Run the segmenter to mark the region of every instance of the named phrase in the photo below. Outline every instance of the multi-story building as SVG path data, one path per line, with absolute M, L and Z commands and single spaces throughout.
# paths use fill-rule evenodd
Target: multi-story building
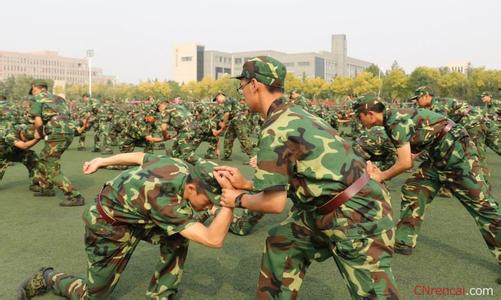
M 451 62 L 445 67 L 447 68 L 449 72 L 457 72 L 462 73 L 465 75 L 467 75 L 469 70 L 472 68 L 470 62 L 466 62 L 464 61 L 462 62 Z
M 288 71 L 300 77 L 316 77 L 329 80 L 337 76 L 354 77 L 372 64 L 369 62 L 353 58 L 347 56 L 347 47 L 346 36 L 341 34 L 332 35 L 331 46 L 331 51 L 296 53 L 288 53 L 271 50 L 265 50 L 229 53 L 215 50 L 206 51 L 204 46 L 196 44 L 189 44 L 179 45 L 174 48 L 173 55 L 172 69 L 173 79 L 180 83 L 197 80 L 198 81 L 207 76 L 212 78 L 217 79 L 226 74 L 234 76 L 240 74 L 243 63 L 253 57 L 264 55 L 273 57 L 284 63 Z
M 72 58 L 60 56 L 57 52 L 48 51 L 24 53 L 16 52 L 0 51 L 0 80 L 4 80 L 12 76 L 25 75 L 41 79 L 48 79 L 62 81 L 68 84 L 87 84 L 89 73 L 88 64 L 86 58 Z M 92 83 L 100 83 L 115 82 L 115 76 L 104 75 L 102 69 L 98 68 L 92 68 Z

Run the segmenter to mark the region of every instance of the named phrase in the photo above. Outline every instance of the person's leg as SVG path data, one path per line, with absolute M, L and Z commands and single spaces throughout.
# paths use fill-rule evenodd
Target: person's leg
M 231 156 L 235 138 L 236 138 L 235 126 L 231 122 L 225 132 L 224 138 L 224 142 L 222 159 L 225 160 L 229 160 Z
M 61 190 L 63 191 L 66 196 L 73 198 L 80 196 L 80 193 L 76 190 L 71 182 L 63 173 L 61 169 L 60 161 L 63 154 L 72 142 L 73 138 L 73 135 L 66 135 L 59 138 L 52 140 L 48 140 L 47 142 L 50 148 L 47 160 L 47 176 L 51 182 Z
M 155 272 L 151 279 L 148 289 L 146 293 L 147 298 L 154 299 L 172 299 L 177 294 L 182 275 L 185 262 L 188 250 L 189 241 L 180 235 L 176 234 L 166 238 L 160 245 L 160 259 L 155 268 Z
M 329 246 L 317 244 L 313 239 L 315 234 L 303 224 L 297 213 L 291 212 L 288 219 L 278 226 L 271 229 L 267 238 L 264 252 L 262 258 L 256 296 L 257 299 L 296 299 L 307 269 L 311 263 L 312 259 L 322 261 L 332 256 Z
M 396 247 L 403 246 L 411 248 L 416 247 L 418 234 L 425 214 L 426 207 L 433 199 L 442 185 L 439 180 L 437 172 L 433 168 L 427 160 L 406 181 L 402 188 L 402 199 L 400 213 L 400 219 L 397 225 L 396 238 Z
M 236 134 L 240 142 L 242 147 L 242 151 L 248 155 L 250 157 L 252 156 L 253 146 L 253 144 L 250 138 L 249 128 L 247 124 L 243 124 L 235 128 Z
M 234 234 L 242 236 L 248 235 L 255 226 L 264 215 L 263 213 L 255 212 L 246 209 L 245 208 L 240 216 L 234 216 L 231 224 L 229 230 Z
M 399 295 L 394 275 L 391 266 L 391 261 L 393 252 L 394 234 L 394 230 L 389 230 L 374 236 L 355 239 L 346 239 L 337 241 L 333 250 L 335 261 L 344 278 L 351 295 L 353 299 L 398 299 Z
M 449 161 L 448 170 L 444 173 L 447 178 L 445 183 L 460 201 L 474 219 L 487 246 L 494 256 L 499 264 L 501 264 L 501 207 L 494 199 L 489 191 L 489 187 L 485 180 L 482 168 L 478 161 L 478 157 L 475 152 L 474 144 L 468 141 L 463 140 L 463 143 L 457 142 L 454 151 L 453 156 L 462 159 L 458 159 Z

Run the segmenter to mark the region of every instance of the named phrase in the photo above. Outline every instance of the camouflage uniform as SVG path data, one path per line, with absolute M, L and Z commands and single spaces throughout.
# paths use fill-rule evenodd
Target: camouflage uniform
M 106 183 L 95 200 L 102 205 L 102 210 L 107 216 L 103 217 L 96 204 L 86 209 L 83 215 L 85 226 L 85 245 L 88 261 L 87 278 L 56 272 L 52 273 L 49 282 L 56 294 L 71 299 L 108 299 L 118 282 L 125 267 L 140 241 L 145 241 L 160 247 L 160 256 L 146 293 L 147 299 L 172 299 L 178 290 L 188 249 L 189 241 L 178 233 L 197 222 L 194 216 L 194 211 L 189 202 L 183 199 L 184 187 L 189 174 L 193 175 L 193 169 L 183 161 L 163 156 L 145 154 L 142 166 L 123 172 L 113 180 Z M 214 194 L 208 193 L 211 201 L 215 199 Z
M 475 221 L 489 249 L 494 255 L 498 262 L 501 263 L 501 229 L 500 222 L 501 208 L 489 194 L 482 170 L 479 165 L 477 149 L 463 127 L 456 124 L 443 115 L 424 109 L 404 109 L 400 110 L 387 110 L 384 114 L 384 127 L 393 144 L 398 148 L 406 143 L 410 142 L 412 154 L 427 151 L 430 157 L 422 163 L 414 174 L 408 178 L 402 188 L 402 202 L 400 214 L 400 220 L 397 226 L 396 239 L 399 246 L 416 247 L 418 233 L 422 223 L 426 207 L 434 198 L 441 186 L 445 186 L 451 190 L 456 198 L 460 200 Z M 446 126 L 452 126 L 448 132 Z
M 250 122 L 248 108 L 234 99 L 229 98 L 225 100 L 224 106 L 225 108 L 225 113 L 227 112 L 230 114 L 229 123 L 225 130 L 224 141 L 224 149 L 223 160 L 229 160 L 231 156 L 235 139 L 239 140 L 242 146 L 242 151 L 251 157 L 253 153 L 253 144 L 250 138 L 249 126 Z
M 206 153 L 204 157 L 207 159 L 213 159 L 217 158 L 217 149 L 219 140 L 219 136 L 214 136 L 212 130 L 219 130 L 219 122 L 223 120 L 223 106 L 216 103 L 200 103 L 197 107 L 197 113 L 196 123 L 199 124 L 197 128 L 199 129 L 196 134 L 197 138 L 208 143 L 208 147 Z
M 166 109 L 161 116 L 162 122 L 168 125 L 169 129 L 172 129 L 176 131 L 176 136 L 171 150 L 166 150 L 167 155 L 178 158 L 193 164 L 199 159 L 195 152 L 201 141 L 197 139 L 195 133 L 196 133 L 198 124 L 195 123 L 192 114 L 182 105 L 175 105 Z
M 396 150 L 394 146 L 391 142 L 384 129 L 382 126 L 374 126 L 368 130 L 364 130 L 360 136 L 353 143 L 353 148 L 355 153 L 365 159 L 375 163 L 376 166 L 383 171 L 389 169 L 396 161 Z
M 5 127 L 0 125 L 0 181 L 1 181 L 11 161 L 12 162 L 21 162 L 25 166 L 28 171 L 28 175 L 30 180 L 31 185 L 38 185 L 38 183 L 34 176 L 36 173 L 39 159 L 37 154 L 32 150 L 23 150 L 15 147 L 14 143 L 19 139 L 17 135 L 18 127 L 17 129 Z
M 273 190 L 286 190 L 294 205 L 286 220 L 269 231 L 261 266 L 258 290 L 258 298 L 296 298 L 306 271 L 312 260 L 321 261 L 333 257 L 345 280 L 353 298 L 374 298 L 378 297 L 397 298 L 398 294 L 390 263 L 393 251 L 394 235 L 394 225 L 391 215 L 391 205 L 388 192 L 377 182 L 370 180 L 362 190 L 334 211 L 325 215 L 318 212 L 318 208 L 352 184 L 365 173 L 366 165 L 363 159 L 356 155 L 348 144 L 323 120 L 306 112 L 297 106 L 284 105 L 284 99 L 278 99 L 271 106 L 260 136 L 258 158 L 258 168 L 253 180 L 255 189 L 260 191 Z
M 41 117 L 43 124 L 43 128 L 45 139 L 45 144 L 40 154 L 39 167 L 39 173 L 35 178 L 39 183 L 42 191 L 52 190 L 54 184 L 72 199 L 81 195 L 74 187 L 68 178 L 64 176 L 61 169 L 60 160 L 62 155 L 72 142 L 76 126 L 70 115 L 69 109 L 64 99 L 46 92 L 42 92 L 32 98 L 31 115 L 34 117 Z
M 96 146 L 93 151 L 96 152 L 100 151 L 104 154 L 109 154 L 113 152 L 111 148 L 111 141 L 110 136 L 111 122 L 113 118 L 115 108 L 109 100 L 106 100 L 101 103 L 96 115 L 97 123 L 94 128 L 95 128 L 95 139 Z

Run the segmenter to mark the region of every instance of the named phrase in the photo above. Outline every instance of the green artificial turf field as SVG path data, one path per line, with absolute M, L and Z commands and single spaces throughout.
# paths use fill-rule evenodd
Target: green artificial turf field
M 0 203 L 2 210 L 0 222 L 0 299 L 14 299 L 17 286 L 26 277 L 41 266 L 53 266 L 57 270 L 84 276 L 86 269 L 86 257 L 83 246 L 83 235 L 84 229 L 81 217 L 84 207 L 62 208 L 58 204 L 63 197 L 61 191 L 53 198 L 34 198 L 28 188 L 27 174 L 22 164 L 16 164 L 8 169 L 0 186 Z M 495 281 L 501 270 L 486 247 L 473 220 L 456 199 L 436 198 L 428 209 L 416 251 L 410 257 L 395 255 L 393 262 L 393 267 L 403 299 L 420 298 L 414 292 L 416 286 L 426 286 L 440 288 L 493 288 L 494 298 L 500 299 L 501 287 Z M 223 249 L 213 250 L 191 243 L 179 294 L 180 299 L 253 299 L 259 270 L 261 254 L 268 229 L 285 218 L 286 213 L 279 215 L 266 215 L 249 236 L 241 237 L 229 234 Z M 112 299 L 143 299 L 154 266 L 159 258 L 159 248 L 146 243 L 140 243 L 122 276 L 121 280 L 113 294 Z M 301 299 L 350 299 L 347 290 L 333 260 L 329 260 L 322 263 L 313 263 L 309 269 L 299 295 Z M 93 175 L 84 176 L 81 172 L 83 162 L 97 156 L 90 152 L 76 152 L 76 140 L 63 157 L 63 170 L 87 200 L 86 206 L 91 205 L 103 182 L 114 178 L 120 171 L 102 170 Z M 498 202 L 501 189 L 501 159 L 489 151 L 488 160 L 493 172 L 490 181 L 493 186 L 493 192 Z M 397 220 L 400 203 L 399 188 L 408 174 L 397 177 L 390 183 L 394 215 Z M 248 177 L 252 174 L 251 168 L 242 164 L 247 158 L 236 145 L 230 165 L 239 166 Z M 39 299 L 59 299 L 55 295 L 49 293 Z M 91 139 L 87 137 L 88 147 Z M 164 151 L 155 151 L 161 155 Z

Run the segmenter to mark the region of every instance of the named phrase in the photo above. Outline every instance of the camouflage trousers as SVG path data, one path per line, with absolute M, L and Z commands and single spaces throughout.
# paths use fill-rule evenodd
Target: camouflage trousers
M 189 163 L 194 164 L 199 158 L 195 152 L 198 147 L 201 143 L 201 139 L 195 135 L 195 132 L 191 131 L 186 131 L 182 132 L 179 132 L 176 137 L 173 144 L 171 149 L 167 149 L 166 152 L 167 155 L 172 157 L 181 159 Z
M 82 132 L 79 137 L 78 142 L 78 146 L 82 148 L 85 148 L 86 132 Z
M 231 156 L 235 139 L 239 140 L 242 146 L 242 151 L 248 155 L 248 156 L 252 156 L 253 152 L 253 148 L 254 146 L 250 138 L 249 130 L 247 124 L 236 124 L 235 120 L 233 120 L 228 127 L 225 132 L 224 139 L 224 146 L 223 159 L 229 159 Z
M 396 239 L 397 243 L 416 248 L 418 234 L 424 218 L 426 207 L 433 199 L 442 186 L 448 188 L 466 209 L 475 221 L 489 249 L 501 265 L 501 209 L 489 192 L 478 158 L 477 149 L 468 136 L 455 140 L 451 140 L 450 155 L 441 162 L 434 161 L 430 158 L 422 163 L 416 172 L 411 175 L 402 187 L 402 200 L 400 214 L 400 220 L 397 226 Z
M 35 151 L 29 150 L 24 150 L 16 148 L 7 154 L 1 157 L 0 158 L 0 181 L 2 180 L 5 173 L 8 167 L 10 162 L 21 162 L 25 166 L 28 171 L 28 174 L 31 184 L 35 184 L 38 183 L 34 179 L 35 173 L 39 172 L 38 171 L 38 164 L 39 158 Z
M 204 154 L 204 158 L 209 159 L 217 159 L 218 157 L 218 149 L 219 137 L 215 136 L 210 132 L 211 133 L 207 133 L 201 134 L 200 138 L 202 142 L 207 142 L 208 144 L 207 150 L 205 156 Z
M 248 235 L 255 226 L 264 215 L 263 213 L 255 212 L 251 211 L 247 209 L 243 209 L 240 216 L 234 216 L 231 224 L 230 225 L 229 230 L 234 234 L 242 236 Z
M 85 247 L 88 261 L 87 278 L 56 272 L 51 277 L 54 292 L 58 295 L 71 299 L 108 299 L 119 281 L 121 275 L 137 246 L 141 240 L 154 244 L 158 244 L 160 248 L 160 257 L 146 292 L 146 299 L 171 299 L 176 295 L 181 278 L 189 244 L 187 239 L 178 234 L 168 236 L 160 230 L 147 229 L 143 226 L 127 224 L 112 225 L 103 220 L 94 205 L 85 210 L 83 217 L 85 224 Z
M 111 128 L 110 123 L 110 121 L 106 121 L 100 120 L 95 126 L 94 144 L 94 148 L 100 149 L 102 151 L 106 150 L 111 149 L 110 128 Z
M 120 136 L 118 144 L 120 153 L 128 153 L 133 152 L 136 146 L 140 147 L 144 147 L 143 153 L 153 153 L 154 149 L 154 144 L 150 143 L 149 143 L 143 139 L 139 140 L 136 140 L 132 138 Z
M 60 161 L 65 150 L 69 147 L 73 140 L 73 134 L 52 134 L 54 135 L 49 135 L 45 142 L 44 146 L 40 153 L 38 170 L 40 171 L 35 174 L 35 180 L 39 181 L 40 187 L 44 190 L 52 189 L 54 185 L 55 185 L 67 195 L 74 197 L 81 195 L 73 186 L 69 179 L 62 173 Z
M 391 218 L 391 205 L 389 201 L 389 194 L 374 182 L 370 182 L 369 186 L 333 212 L 326 215 L 318 215 L 313 211 L 309 211 L 293 206 L 288 218 L 278 226 L 270 229 L 262 259 L 256 299 L 296 299 L 304 277 L 307 270 L 313 260 L 320 262 L 332 257 L 343 277 L 353 299 L 398 299 L 399 295 L 391 266 L 394 242 L 394 224 Z M 360 211 L 345 209 L 350 206 L 355 207 L 363 203 L 371 203 L 378 207 L 369 214 L 370 206 L 360 207 Z M 339 227 L 332 225 L 344 222 L 351 218 L 347 226 Z

